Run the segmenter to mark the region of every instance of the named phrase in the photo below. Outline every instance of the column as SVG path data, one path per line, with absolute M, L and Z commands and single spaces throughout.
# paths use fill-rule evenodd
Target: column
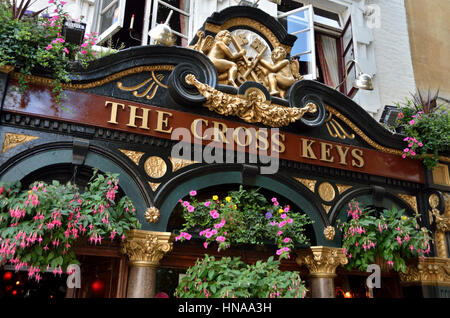
M 348 263 L 348 261 L 341 248 L 337 248 L 322 246 L 314 246 L 307 249 L 298 251 L 296 261 L 299 266 L 305 265 L 309 271 L 309 277 L 311 280 L 311 290 L 312 298 L 335 298 L 334 279 L 337 276 L 335 272 L 336 268 L 340 265 L 344 265 Z
M 166 253 L 172 250 L 173 246 L 171 233 L 165 232 L 156 232 L 140 230 L 131 230 L 128 234 L 126 241 L 122 244 L 122 252 L 128 255 L 130 268 L 129 272 L 127 288 L 127 298 L 152 298 L 155 296 L 156 270 L 159 266 L 159 262 Z

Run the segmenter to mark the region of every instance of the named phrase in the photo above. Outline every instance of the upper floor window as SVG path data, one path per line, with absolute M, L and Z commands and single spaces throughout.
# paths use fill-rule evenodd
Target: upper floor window
M 290 0 L 283 0 L 279 7 L 278 19 L 286 28 L 288 32 L 298 37 L 291 51 L 291 57 L 299 59 L 300 73 L 307 79 L 313 79 L 324 83 L 334 88 L 340 84 L 345 78 L 345 66 L 348 61 L 354 58 L 354 52 L 352 26 L 350 18 L 344 23 L 341 16 L 337 13 L 328 11 L 308 5 L 304 5 L 296 1 Z M 356 66 L 352 63 L 349 67 L 348 72 L 348 76 L 344 83 L 339 88 L 341 92 L 351 97 L 356 93 L 356 89 L 352 87 L 352 82 L 356 77 Z
M 191 28 L 193 23 L 191 5 L 191 0 L 154 0 L 153 5 L 152 13 L 151 28 L 155 27 L 159 23 L 164 23 L 169 15 L 170 11 L 173 10 L 173 13 L 170 19 L 169 24 L 173 32 L 177 37 L 175 45 L 182 46 L 187 46 L 192 32 Z
M 98 32 L 99 34 L 98 38 L 100 43 L 106 39 L 111 37 L 121 29 L 123 28 L 125 11 L 126 0 L 98 0 L 95 4 L 95 8 L 93 25 L 92 30 Z
M 148 35 L 149 29 L 154 28 L 157 24 L 165 22 L 171 10 L 173 11 L 169 24 L 176 37 L 175 45 L 182 46 L 187 46 L 193 34 L 193 6 L 194 0 L 98 0 L 95 4 L 95 10 L 92 30 L 99 33 L 99 39 L 98 44 L 103 45 L 112 43 L 114 47 L 126 47 L 151 44 Z

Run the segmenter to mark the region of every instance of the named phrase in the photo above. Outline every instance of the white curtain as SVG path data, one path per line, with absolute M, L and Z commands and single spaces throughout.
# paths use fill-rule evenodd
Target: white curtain
M 338 56 L 336 44 L 336 39 L 332 37 L 321 35 L 320 38 L 322 43 L 323 52 L 330 74 L 332 82 L 330 86 L 335 86 L 339 84 L 339 71 Z

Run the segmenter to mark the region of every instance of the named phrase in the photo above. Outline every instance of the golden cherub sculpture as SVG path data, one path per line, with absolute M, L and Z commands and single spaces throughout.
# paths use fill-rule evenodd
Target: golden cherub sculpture
M 267 79 L 270 95 L 275 96 L 279 96 L 284 99 L 286 92 L 292 85 L 296 80 L 301 79 L 301 77 L 298 72 L 298 61 L 294 60 L 289 61 L 286 57 L 287 53 L 283 47 L 280 46 L 275 48 L 272 52 L 271 57 L 273 63 L 267 61 L 262 58 L 259 62 L 262 67 L 266 69 L 268 73 L 268 77 Z
M 237 76 L 238 69 L 237 64 L 233 62 L 246 55 L 246 51 L 241 49 L 238 53 L 234 53 L 230 50 L 229 45 L 231 44 L 232 38 L 231 34 L 228 30 L 224 30 L 217 33 L 215 38 L 215 42 L 211 49 L 207 55 L 215 66 L 220 76 L 221 74 L 226 73 L 227 75 L 227 82 L 237 88 L 239 88 L 235 81 Z

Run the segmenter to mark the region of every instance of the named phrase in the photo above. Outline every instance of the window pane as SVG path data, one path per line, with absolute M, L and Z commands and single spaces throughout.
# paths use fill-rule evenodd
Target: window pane
M 104 32 L 106 30 L 113 24 L 118 21 L 119 15 L 119 2 L 115 4 L 101 16 L 100 27 L 99 32 L 100 34 Z
M 356 77 L 356 68 L 353 63 L 353 66 L 349 69 L 348 74 L 348 76 L 346 80 L 346 92 L 347 94 L 352 90 L 354 81 L 355 81 Z
M 116 0 L 103 0 L 101 9 L 103 10 L 104 9 L 111 3 Z
M 343 34 L 343 49 L 345 50 L 350 42 L 352 41 L 352 37 L 351 22 L 345 30 Z
M 305 10 L 303 11 L 297 12 L 287 16 L 287 29 L 288 33 L 292 33 L 306 29 L 310 27 L 309 14 L 309 10 Z
M 180 33 L 188 37 L 189 29 L 189 17 L 180 13 L 176 11 L 173 11 L 169 24 L 172 30 Z M 160 4 L 158 8 L 157 19 L 157 23 L 164 23 L 166 20 L 169 14 L 172 9 L 171 9 L 163 4 Z M 188 43 L 180 36 L 177 37 L 176 45 L 182 46 Z M 189 1 L 177 0 L 178 4 L 184 2 L 188 3 Z M 171 0 L 172 4 L 176 1 L 172 1 Z
M 294 44 L 291 51 L 291 56 L 302 53 L 306 53 L 310 51 L 311 51 L 310 34 L 311 31 L 307 31 L 300 33 L 296 34 L 297 38 L 297 39 Z M 300 58 L 301 61 L 307 61 L 305 60 L 309 58 L 305 56 L 307 55 L 302 55 Z

